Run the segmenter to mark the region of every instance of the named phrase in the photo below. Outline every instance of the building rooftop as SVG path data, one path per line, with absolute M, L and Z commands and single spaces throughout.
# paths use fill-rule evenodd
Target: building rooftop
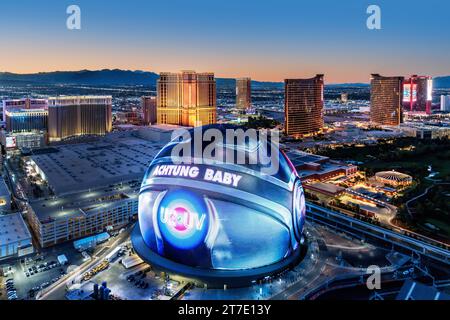
M 347 169 L 353 166 L 348 164 L 335 161 L 331 160 L 327 157 L 308 153 L 299 151 L 289 151 L 286 153 L 292 163 L 297 169 L 299 175 L 302 179 L 307 180 L 310 176 L 315 174 L 322 175 L 330 174 L 338 170 L 343 169 Z
M 303 165 L 307 163 L 312 163 L 325 162 L 329 160 L 329 158 L 327 157 L 321 156 L 299 151 L 288 151 L 286 154 L 289 158 L 293 164 L 293 165 L 297 167 Z
M 419 283 L 409 279 L 406 280 L 397 296 L 396 300 L 450 300 L 450 295 L 439 291 L 436 288 Z
M 345 191 L 345 188 L 333 184 L 327 183 L 318 182 L 312 184 L 306 185 L 303 187 L 315 190 L 323 193 L 335 195 Z
M 11 195 L 10 191 L 6 183 L 2 177 L 0 177 L 0 197 L 10 197 Z
M 30 158 L 44 174 L 46 179 L 56 195 L 59 195 L 102 187 L 103 186 L 136 179 L 141 180 L 150 163 L 165 143 L 161 142 L 153 142 L 129 135 L 113 135 L 115 137 L 94 142 L 53 147 L 53 152 L 35 154 Z
M 0 215 L 0 246 L 11 244 L 20 241 L 30 239 L 31 235 L 20 213 L 16 213 L 14 214 L 4 215 Z
M 378 172 L 374 175 L 377 177 L 379 177 L 387 180 L 398 181 L 411 181 L 412 179 L 412 177 L 406 174 L 402 173 L 393 170 L 391 171 L 386 171 Z
M 84 217 L 100 209 L 105 210 L 116 205 L 118 201 L 137 199 L 142 177 L 138 179 L 124 184 L 101 188 L 85 192 L 74 193 L 63 196 L 38 200 L 30 202 L 30 205 L 39 220 L 44 223 L 61 219 Z

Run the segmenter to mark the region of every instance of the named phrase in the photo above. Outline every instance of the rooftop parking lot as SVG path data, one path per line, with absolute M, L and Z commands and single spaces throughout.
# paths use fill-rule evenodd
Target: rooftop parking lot
M 145 171 L 150 163 L 161 148 L 161 144 L 129 136 L 121 137 L 119 136 L 110 141 L 105 139 L 95 142 L 61 146 L 50 149 L 48 153 L 37 154 L 30 157 L 30 164 L 48 183 L 56 195 L 82 190 L 86 190 L 133 179 L 142 179 Z

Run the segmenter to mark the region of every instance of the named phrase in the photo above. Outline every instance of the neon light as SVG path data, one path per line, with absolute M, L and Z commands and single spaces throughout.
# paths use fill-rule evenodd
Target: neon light
M 433 80 L 432 79 L 428 79 L 427 82 L 427 101 L 432 101 L 433 84 Z
M 205 201 L 195 194 L 185 190 L 176 190 L 166 194 L 162 200 L 157 213 L 158 219 L 158 226 L 162 236 L 163 240 L 172 246 L 181 249 L 192 249 L 204 243 L 210 227 L 210 220 L 207 207 Z
M 194 226 L 197 231 L 201 231 L 203 227 L 206 218 L 206 214 L 190 213 L 186 208 L 182 207 L 176 207 L 175 209 L 161 208 L 162 214 L 161 212 L 160 218 L 162 223 L 166 224 L 176 232 L 188 232 L 194 228 Z

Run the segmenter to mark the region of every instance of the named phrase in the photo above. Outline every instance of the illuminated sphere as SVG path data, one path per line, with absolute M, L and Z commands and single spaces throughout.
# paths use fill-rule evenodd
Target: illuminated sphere
M 303 240 L 303 227 L 305 219 L 305 198 L 298 174 L 288 158 L 271 139 L 262 139 L 258 136 L 251 136 L 237 143 L 235 139 L 228 141 L 227 132 L 238 128 L 228 125 L 211 125 L 187 131 L 193 139 L 177 138 L 166 145 L 153 160 L 144 178 L 139 195 L 139 222 L 132 235 L 133 247 L 143 259 L 155 267 L 183 276 L 198 280 L 213 286 L 241 286 L 281 271 L 299 261 Z M 224 136 L 224 140 L 201 142 L 200 148 L 195 149 L 194 134 L 205 134 L 209 129 Z M 266 152 L 272 150 L 273 159 L 270 165 L 261 165 L 250 160 L 261 152 Z M 224 161 L 227 151 L 237 156 L 244 155 L 245 163 Z M 204 154 L 212 145 L 218 147 L 214 153 Z M 185 151 L 176 153 L 177 148 Z M 263 171 L 272 165 L 271 170 Z M 180 163 L 181 156 L 185 162 Z

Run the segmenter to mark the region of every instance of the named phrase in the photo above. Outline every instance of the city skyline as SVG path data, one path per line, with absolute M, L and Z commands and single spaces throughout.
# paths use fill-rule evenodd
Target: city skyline
M 163 307 L 164 314 L 198 318 L 272 316 L 280 311 L 276 301 L 285 300 L 302 312 L 302 301 L 379 300 L 450 300 L 450 79 L 448 1 L 440 0 L 356 0 L 336 1 L 262 0 L 126 1 L 76 0 L 6 0 L 0 1 L 0 198 L 0 301 L 112 301 L 179 301 Z
M 367 8 L 371 3 L 364 1 L 349 1 L 345 3 L 335 4 L 330 1 L 325 4 L 299 4 L 292 1 L 284 1 L 276 6 L 265 1 L 259 2 L 257 6 L 230 1 L 226 3 L 210 3 L 198 1 L 188 6 L 181 2 L 176 2 L 171 6 L 137 0 L 133 1 L 126 12 L 122 12 L 120 3 L 103 4 L 97 1 L 76 1 L 81 8 L 82 30 L 71 31 L 66 28 L 66 9 L 70 4 L 67 0 L 57 4 L 51 1 L 40 1 L 38 6 L 31 1 L 25 0 L 20 6 L 15 3 L 3 1 L 0 5 L 0 37 L 10 45 L 0 52 L 0 70 L 17 73 L 30 73 L 52 71 L 94 70 L 108 68 L 130 69 L 160 72 L 190 69 L 215 72 L 217 77 L 236 78 L 248 76 L 260 81 L 282 81 L 287 78 L 305 78 L 317 73 L 325 73 L 329 83 L 369 82 L 369 75 L 373 72 L 390 75 L 428 74 L 434 77 L 450 75 L 450 61 L 445 57 L 450 46 L 444 39 L 450 27 L 442 24 L 450 5 L 439 1 L 431 1 L 426 7 L 418 6 L 418 1 L 398 1 L 394 4 L 387 1 L 378 1 L 382 14 L 382 30 L 370 30 L 366 28 Z M 420 14 L 427 19 L 427 24 L 410 24 L 402 22 Z M 187 15 L 190 22 L 184 23 Z M 30 52 L 29 48 L 39 48 Z

